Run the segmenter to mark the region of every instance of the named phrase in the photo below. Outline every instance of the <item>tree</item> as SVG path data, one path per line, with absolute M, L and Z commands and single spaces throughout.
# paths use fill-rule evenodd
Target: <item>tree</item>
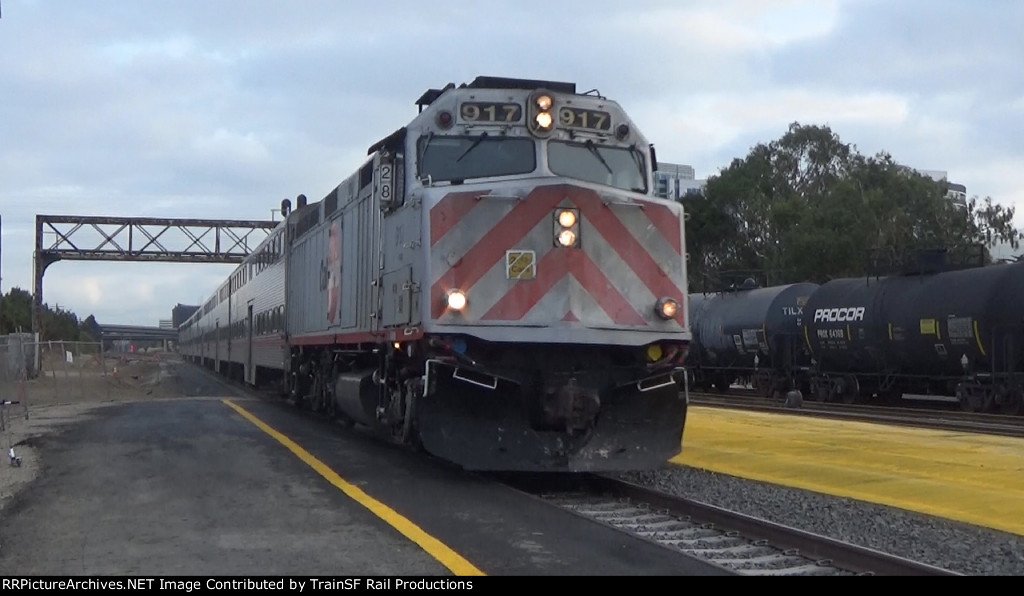
M 0 303 L 0 333 L 30 332 L 32 328 L 32 297 L 30 293 L 17 287 L 13 287 Z
M 46 304 L 41 307 L 40 334 L 40 341 L 60 340 L 71 341 L 98 341 L 99 333 L 95 318 L 91 315 L 80 323 L 75 313 L 62 309 L 59 305 L 52 309 Z M 0 302 L 0 334 L 32 331 L 32 318 L 33 296 L 27 291 L 14 286 Z
M 85 341 L 94 342 L 99 341 L 102 335 L 99 325 L 94 316 L 91 313 L 86 319 L 81 322 L 79 326 L 80 332 L 80 341 Z
M 873 254 L 897 260 L 924 248 L 938 248 L 980 243 L 989 247 L 1000 239 L 1017 247 L 1021 235 L 1012 227 L 1014 211 L 987 198 L 980 202 L 974 197 L 964 207 L 947 199 L 945 185 L 896 163 L 887 152 L 865 158 L 826 126 L 805 126 L 793 122 L 784 136 L 772 143 L 755 145 L 744 159 L 736 159 L 718 175 L 709 178 L 702 196 L 687 200 L 691 287 L 696 291 L 714 288 L 726 270 L 763 270 L 768 284 L 817 281 L 838 277 L 870 274 Z

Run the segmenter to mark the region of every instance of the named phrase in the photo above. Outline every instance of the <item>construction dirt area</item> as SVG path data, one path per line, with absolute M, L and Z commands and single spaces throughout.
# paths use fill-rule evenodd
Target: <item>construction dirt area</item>
M 163 353 L 134 353 L 121 355 L 107 355 L 102 360 L 96 355 L 81 359 L 72 367 L 63 362 L 50 362 L 44 357 L 39 375 L 29 380 L 3 382 L 0 386 L 1 415 L 0 445 L 5 455 L 0 465 L 0 512 L 4 509 L 16 494 L 36 477 L 45 467 L 33 445 L 33 439 L 47 433 L 58 432 L 62 426 L 84 420 L 99 408 L 126 402 L 173 398 L 187 395 L 178 379 L 178 368 L 184 364 L 176 355 Z

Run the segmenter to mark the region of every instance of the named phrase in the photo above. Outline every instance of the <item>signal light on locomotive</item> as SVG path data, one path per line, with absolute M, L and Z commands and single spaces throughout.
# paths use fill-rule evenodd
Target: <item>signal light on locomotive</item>
M 567 247 L 574 247 L 579 246 L 579 242 L 580 232 L 578 210 L 569 208 L 567 209 L 556 209 L 554 213 L 554 236 L 556 246 Z
M 468 302 L 466 294 L 460 290 L 452 290 L 447 293 L 445 301 L 447 307 L 452 310 L 456 311 L 460 311 L 464 309 Z
M 453 118 L 451 112 L 445 111 L 441 111 L 437 116 L 437 123 L 439 127 L 443 129 L 447 129 L 451 127 L 453 123 Z
M 530 121 L 530 129 L 536 135 L 541 136 L 545 136 L 553 130 L 554 122 L 554 117 L 551 111 L 554 104 L 552 96 L 542 92 L 533 96 L 529 104 L 531 116 Z
M 665 297 L 660 299 L 657 303 L 655 309 L 657 315 L 666 320 L 671 320 L 678 314 L 680 306 L 679 302 L 672 298 Z
M 630 130 L 629 126 L 624 123 L 616 126 L 616 138 L 621 141 L 624 141 L 628 137 Z
M 575 233 L 571 230 L 564 230 L 559 233 L 558 238 L 558 242 L 561 246 L 566 247 L 570 247 L 574 245 L 576 241 L 576 237 Z
M 572 227 L 576 222 L 576 216 L 574 212 L 570 210 L 563 210 L 558 213 L 558 220 L 559 224 L 563 227 L 568 228 Z

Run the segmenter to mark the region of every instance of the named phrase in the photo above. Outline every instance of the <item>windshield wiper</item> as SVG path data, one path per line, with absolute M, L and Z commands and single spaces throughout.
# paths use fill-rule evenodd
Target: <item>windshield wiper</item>
M 454 161 L 458 162 L 460 161 L 473 150 L 488 136 L 488 132 L 482 132 L 480 136 L 475 139 L 474 142 Z
M 427 136 L 423 143 L 422 147 L 419 154 L 417 162 L 421 164 L 426 153 L 430 145 L 431 140 L 434 135 L 433 131 L 430 131 Z
M 630 153 L 644 181 L 644 188 L 631 188 L 632 191 L 645 194 L 647 191 L 646 184 L 647 186 L 647 178 L 642 155 L 640 153 L 635 144 L 634 144 L 629 147 Z
M 607 170 L 610 175 L 614 173 L 612 169 L 607 162 L 600 153 L 595 145 L 592 140 L 588 139 L 584 145 L 604 166 Z

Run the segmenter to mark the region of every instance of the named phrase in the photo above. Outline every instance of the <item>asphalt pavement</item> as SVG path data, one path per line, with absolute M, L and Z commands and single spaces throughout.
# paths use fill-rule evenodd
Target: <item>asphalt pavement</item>
M 208 372 L 184 365 L 177 374 L 183 397 L 119 404 L 102 408 L 82 420 L 32 440 L 43 466 L 38 478 L 16 496 L 0 517 L 0 575 L 289 575 L 294 576 L 545 575 L 721 575 L 725 571 L 556 508 L 482 477 L 302 412 L 285 403 L 249 396 L 212 382 Z M 219 386 L 219 394 L 196 395 Z

